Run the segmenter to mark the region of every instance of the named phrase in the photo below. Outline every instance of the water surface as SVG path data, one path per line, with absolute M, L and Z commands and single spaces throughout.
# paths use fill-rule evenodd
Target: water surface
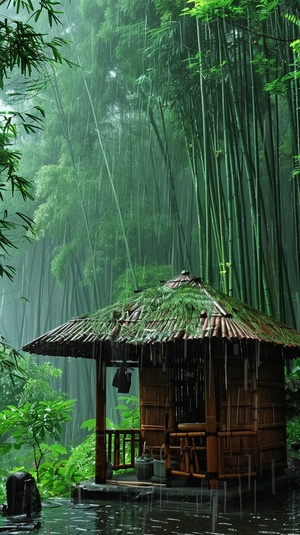
M 195 497 L 195 502 L 186 503 L 167 501 L 151 501 L 151 497 L 147 496 L 141 500 L 137 499 L 130 502 L 112 501 L 76 503 L 67 499 L 51 500 L 43 504 L 42 512 L 38 520 L 42 523 L 37 533 L 41 535 L 102 534 L 151 535 L 170 534 L 183 535 L 204 535 L 208 533 L 250 535 L 300 535 L 300 491 L 291 491 L 282 495 L 273 496 L 271 492 L 258 499 L 254 497 L 225 502 L 216 495 L 203 500 L 200 495 Z M 0 527 L 11 526 L 6 518 L 2 518 Z M 15 535 L 25 532 L 17 529 Z

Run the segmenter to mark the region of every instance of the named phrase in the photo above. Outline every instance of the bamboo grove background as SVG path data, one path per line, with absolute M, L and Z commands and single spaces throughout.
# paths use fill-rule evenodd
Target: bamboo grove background
M 79 0 L 73 3 L 65 0 L 61 34 L 69 40 L 68 57 L 76 65 L 71 69 L 65 65 L 55 72 L 49 72 L 50 82 L 46 91 L 32 96 L 46 111 L 45 130 L 21 141 L 22 171 L 33 180 L 35 201 L 26 207 L 36 222 L 36 234 L 32 244 L 22 243 L 12 260 L 19 270 L 14 284 L 4 281 L 2 297 L 2 335 L 17 348 L 26 342 L 71 317 L 106 305 L 128 292 L 154 284 L 186 269 L 218 288 L 295 327 L 300 329 L 299 225 L 300 133 L 299 83 L 300 73 L 300 8 L 297 0 L 216 1 L 148 0 Z M 90 384 L 90 369 L 71 382 L 75 384 L 86 375 L 86 385 Z M 7 95 L 1 95 L 2 102 L 9 103 Z

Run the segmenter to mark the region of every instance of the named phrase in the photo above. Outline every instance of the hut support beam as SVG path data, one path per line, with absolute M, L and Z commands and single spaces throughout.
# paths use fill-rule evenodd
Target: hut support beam
M 252 357 L 251 362 L 252 398 L 252 421 L 251 428 L 257 435 L 258 427 L 258 387 L 257 383 L 258 373 L 258 357 L 255 353 Z M 256 439 L 252 453 L 252 466 L 254 467 L 254 471 L 258 469 L 258 442 Z
M 95 482 L 97 484 L 101 484 L 106 483 L 106 440 L 105 436 L 106 428 L 106 362 L 99 356 L 97 356 L 96 363 L 96 437 Z
M 207 436 L 206 440 L 207 456 L 207 475 L 210 481 L 210 485 L 212 489 L 218 489 L 218 442 L 217 433 L 216 410 L 215 383 L 215 375 L 213 359 L 207 357 L 205 365 L 205 396 L 206 418 L 206 432 Z

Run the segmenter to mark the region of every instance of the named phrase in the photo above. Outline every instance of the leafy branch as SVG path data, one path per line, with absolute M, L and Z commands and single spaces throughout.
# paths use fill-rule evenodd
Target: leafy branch
M 32 0 L 1 0 L 0 5 L 9 8 L 14 8 L 16 17 L 5 16 L 0 19 L 0 89 L 4 90 L 7 101 L 7 110 L 0 111 L 0 202 L 6 203 L 9 195 L 14 196 L 17 191 L 24 201 L 33 199 L 31 192 L 31 180 L 18 174 L 21 154 L 15 147 L 21 128 L 28 136 L 43 128 L 44 110 L 39 106 L 35 106 L 32 110 L 20 112 L 13 108 L 14 102 L 30 97 L 39 92 L 46 87 L 49 77 L 47 66 L 52 65 L 66 63 L 71 66 L 71 62 L 63 56 L 61 50 L 67 43 L 66 39 L 57 36 L 47 39 L 47 33 L 39 31 L 36 27 L 41 18 L 42 14 L 46 15 L 49 29 L 60 24 L 60 16 L 62 15 L 61 2 L 50 0 L 41 0 L 36 8 Z M 29 231 L 33 229 L 33 222 L 31 218 L 20 212 L 8 216 L 8 208 L 4 207 L 0 220 L 0 247 L 4 253 L 0 256 L 0 276 L 6 276 L 12 280 L 15 272 L 14 268 L 6 263 L 6 258 L 11 249 L 16 248 L 16 237 L 12 231 L 20 230 L 22 236 L 26 238 Z M 9 83 L 9 89 L 5 88 Z
M 0 413 L 0 436 L 6 436 L 6 442 L 1 444 L 0 448 L 1 454 L 6 454 L 13 448 L 18 450 L 24 446 L 28 446 L 32 448 L 37 480 L 39 482 L 39 468 L 44 457 L 50 448 L 47 442 L 50 440 L 55 441 L 59 441 L 62 431 L 64 422 L 71 420 L 70 412 L 74 404 L 74 400 L 63 400 L 59 398 L 53 401 L 42 401 L 30 403 L 25 403 L 22 407 L 18 407 L 11 405 Z

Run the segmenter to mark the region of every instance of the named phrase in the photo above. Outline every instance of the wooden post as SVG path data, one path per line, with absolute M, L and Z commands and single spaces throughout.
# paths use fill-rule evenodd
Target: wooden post
M 98 484 L 106 483 L 106 442 L 105 438 L 106 432 L 106 365 L 105 361 L 99 354 L 96 359 L 96 449 L 95 456 L 96 454 L 95 463 L 95 483 Z
M 169 414 L 167 411 L 165 414 L 164 426 L 165 440 L 164 448 L 165 456 L 166 479 L 166 485 L 167 487 L 171 487 L 171 482 L 172 478 L 171 469 L 170 447 L 170 442 L 169 421 Z
M 257 433 L 258 429 L 258 387 L 257 383 L 258 375 L 258 355 L 254 352 L 251 358 L 251 368 L 252 390 L 252 417 L 251 426 L 251 430 Z M 254 446 L 252 441 L 252 470 L 258 471 L 258 440 L 256 435 Z M 256 351 L 258 350 L 256 345 L 255 347 Z
M 207 476 L 210 481 L 210 485 L 212 489 L 218 489 L 218 446 L 217 433 L 216 410 L 215 387 L 215 377 L 213 357 L 211 356 L 210 358 L 206 358 L 205 363 L 205 399 L 206 421 L 206 437 L 207 459 Z

